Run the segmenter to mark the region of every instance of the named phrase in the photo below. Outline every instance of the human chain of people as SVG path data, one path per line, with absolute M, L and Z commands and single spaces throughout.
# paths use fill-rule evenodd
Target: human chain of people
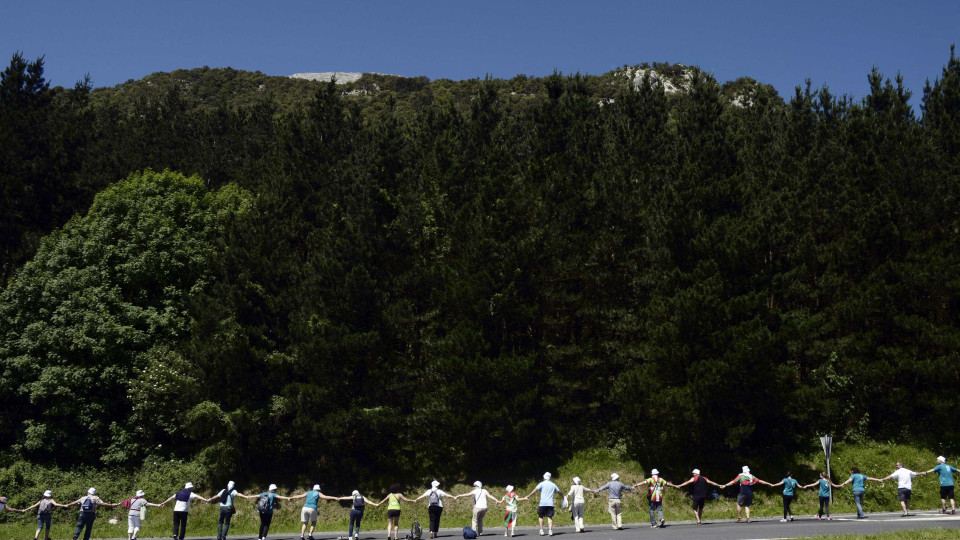
M 517 523 L 519 504 L 539 493 L 537 511 L 540 536 L 552 536 L 557 497 L 562 495 L 562 508 L 569 508 L 576 532 L 585 532 L 583 519 L 587 493 L 607 494 L 607 508 L 613 529 L 622 530 L 623 495 L 628 492 L 641 489 L 646 492 L 651 528 L 664 527 L 663 498 L 666 488 L 688 489 L 697 526 L 701 525 L 709 485 L 722 489 L 738 485 L 735 522 L 749 522 L 755 486 L 782 487 L 783 515 L 781 522 L 794 521 L 791 505 L 798 490 L 816 488 L 819 496 L 818 519 L 830 520 L 830 490 L 851 484 L 858 519 L 866 518 L 862 505 L 867 482 L 897 481 L 897 494 L 904 517 L 908 515 L 912 489 L 912 478 L 936 472 L 940 481 L 941 513 L 956 514 L 953 476 L 958 470 L 939 455 L 936 466 L 927 471 L 917 472 L 907 469 L 898 461 L 893 473 L 881 478 L 868 477 L 853 467 L 847 480 L 837 485 L 822 471 L 817 481 L 802 486 L 788 470 L 782 480 L 774 484 L 752 475 L 748 466 L 743 466 L 741 472 L 726 484 L 714 483 L 694 468 L 688 480 L 678 484 L 663 479 L 657 469 L 652 469 L 649 477 L 635 484 L 622 484 L 617 473 L 611 474 L 609 482 L 595 488 L 583 486 L 579 477 L 574 477 L 566 494 L 552 480 L 549 471 L 531 492 L 522 497 L 508 484 L 502 497 L 493 497 L 480 481 L 474 482 L 472 490 L 461 494 L 450 494 L 440 489 L 440 482 L 435 479 L 424 493 L 413 499 L 406 497 L 399 484 L 393 484 L 384 498 L 376 503 L 355 490 L 349 496 L 335 497 L 322 493 L 319 484 L 299 495 L 283 496 L 277 494 L 277 484 L 258 494 L 246 494 L 239 491 L 231 480 L 213 496 L 205 498 L 195 493 L 191 482 L 159 504 L 148 502 L 142 489 L 133 496 L 116 504 L 103 501 L 92 486 L 86 495 L 66 504 L 57 503 L 51 490 L 45 491 L 41 499 L 27 508 L 17 509 L 7 506 L 7 497 L 0 497 L 0 510 L 24 513 L 37 508 L 36 540 L 44 533 L 45 540 L 49 540 L 53 509 L 78 506 L 80 511 L 72 540 L 89 540 L 99 507 L 122 507 L 128 510 L 128 540 L 136 540 L 148 507 L 163 507 L 173 502 L 173 540 L 185 540 L 188 515 L 192 502 L 219 503 L 217 540 L 226 540 L 236 508 L 236 498 L 255 499 L 260 521 L 258 540 L 267 539 L 277 500 L 302 500 L 300 540 L 314 540 L 319 501 L 350 501 L 348 540 L 358 540 L 364 511 L 367 506 L 387 505 L 387 540 L 399 540 L 401 503 L 416 503 L 426 499 L 428 507 L 430 539 L 437 538 L 445 499 L 473 498 L 473 510 L 470 529 L 465 528 L 465 538 L 483 534 L 485 517 L 489 507 L 488 501 L 504 507 L 504 536 L 514 536 Z

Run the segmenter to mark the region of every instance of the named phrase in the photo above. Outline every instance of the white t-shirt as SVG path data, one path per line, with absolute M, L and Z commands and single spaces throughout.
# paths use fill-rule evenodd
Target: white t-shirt
M 898 489 L 912 489 L 912 478 L 918 474 L 905 468 L 899 468 L 890 475 L 898 480 Z
M 447 495 L 445 492 L 439 489 L 434 490 L 437 491 L 439 501 L 438 504 L 439 507 L 443 507 L 443 497 Z M 429 505 L 430 496 L 431 492 L 434 492 L 433 488 L 427 490 L 424 494 L 424 496 L 427 500 Z
M 488 491 L 482 488 L 475 488 L 471 493 L 474 497 L 475 503 L 475 507 L 479 509 L 488 509 L 487 501 Z
M 578 504 L 585 503 L 584 492 L 584 488 L 582 485 L 578 485 L 574 484 L 576 485 L 572 485 L 567 495 L 568 497 L 572 495 L 573 499 L 572 504 Z
M 192 500 L 196 499 L 201 497 L 192 491 L 188 500 L 184 501 L 176 500 L 176 503 L 174 509 L 175 512 L 184 512 L 189 511 L 190 504 Z

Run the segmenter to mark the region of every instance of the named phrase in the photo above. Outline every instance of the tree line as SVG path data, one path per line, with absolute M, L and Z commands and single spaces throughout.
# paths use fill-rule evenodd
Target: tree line
M 869 95 L 859 100 L 802 84 L 786 101 L 770 87 L 748 79 L 722 84 L 700 69 L 686 68 L 685 90 L 668 94 L 657 80 L 556 74 L 536 79 L 411 82 L 388 92 L 345 92 L 334 83 L 315 85 L 311 98 L 294 106 L 270 94 L 235 106 L 194 106 L 175 85 L 161 95 L 101 98 L 87 79 L 70 89 L 48 87 L 41 59 L 29 63 L 17 53 L 0 78 L 0 264 L 5 280 L 0 298 L 0 447 L 5 458 L 68 466 L 128 467 L 148 459 L 197 460 L 215 475 L 256 478 L 321 475 L 333 485 L 363 477 L 387 481 L 488 471 L 513 472 L 589 447 L 620 445 L 639 460 L 681 467 L 784 454 L 829 431 L 842 440 L 912 440 L 950 452 L 960 440 L 953 402 L 959 384 L 960 62 L 951 49 L 948 64 L 923 90 L 918 116 L 901 81 L 869 73 Z

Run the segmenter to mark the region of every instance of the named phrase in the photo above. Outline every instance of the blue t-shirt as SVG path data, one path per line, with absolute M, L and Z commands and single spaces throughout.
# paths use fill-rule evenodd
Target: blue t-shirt
M 220 500 L 220 507 L 228 506 L 232 506 L 234 502 L 234 499 L 238 492 L 234 488 L 230 493 L 225 495 L 224 492 L 227 490 L 223 489 L 218 493 Z
M 865 482 L 867 478 L 864 474 L 856 473 L 850 476 L 852 483 L 852 490 L 855 492 L 865 492 Z
M 828 481 L 823 478 L 819 478 L 819 497 L 830 497 L 830 485 Z
M 304 507 L 312 509 L 317 509 L 320 495 L 320 491 L 312 490 L 306 493 L 306 495 Z
M 269 505 L 268 509 L 265 513 L 272 514 L 274 509 L 274 504 L 277 494 L 272 492 L 265 492 L 260 494 L 261 498 L 265 496 L 268 498 L 268 505 Z
M 539 490 L 541 494 L 539 506 L 554 506 L 554 494 L 560 491 L 559 487 L 549 480 L 544 480 L 536 486 L 536 490 Z
M 783 481 L 784 488 L 783 491 L 783 495 L 790 496 L 795 496 L 795 489 L 799 483 L 795 479 L 791 478 L 784 478 Z
M 942 464 L 938 464 L 933 470 L 938 473 L 941 486 L 946 487 L 954 486 L 953 473 L 959 471 L 956 468 L 944 463 Z

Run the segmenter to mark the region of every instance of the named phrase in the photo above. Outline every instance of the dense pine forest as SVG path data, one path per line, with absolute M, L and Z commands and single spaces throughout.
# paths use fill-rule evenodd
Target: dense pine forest
M 790 97 L 749 78 L 723 83 L 698 68 L 661 64 L 626 67 L 607 74 L 454 81 L 370 75 L 348 84 L 310 82 L 225 69 L 178 71 L 96 90 L 88 79 L 71 88 L 51 87 L 43 78 L 43 62 L 14 55 L 0 82 L 0 459 L 49 466 L 130 469 L 161 460 L 194 462 L 212 478 L 323 478 L 333 487 L 363 478 L 389 481 L 540 468 L 583 448 L 618 447 L 642 463 L 655 458 L 662 471 L 697 464 L 727 465 L 810 448 L 819 434 L 833 432 L 839 441 L 903 441 L 955 456 L 960 449 L 956 398 L 960 376 L 960 61 L 951 49 L 948 61 L 915 98 L 899 78 L 864 73 L 870 91 L 862 100 L 801 84 Z

